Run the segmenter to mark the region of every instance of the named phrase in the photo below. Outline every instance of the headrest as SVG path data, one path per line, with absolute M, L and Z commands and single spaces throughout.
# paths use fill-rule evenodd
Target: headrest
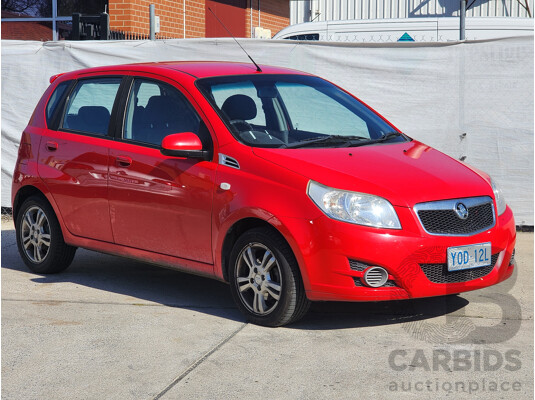
M 100 121 L 107 124 L 109 122 L 110 114 L 107 108 L 100 106 L 81 106 L 77 114 L 85 121 L 95 123 L 95 120 Z
M 248 96 L 239 94 L 228 97 L 225 101 L 222 106 L 222 110 L 227 116 L 231 120 L 250 120 L 255 118 L 257 114 L 257 110 L 256 105 L 253 99 Z

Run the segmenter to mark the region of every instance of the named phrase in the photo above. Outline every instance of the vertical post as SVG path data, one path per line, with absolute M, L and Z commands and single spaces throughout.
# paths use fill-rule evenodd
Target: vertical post
M 186 37 L 186 0 L 183 0 L 183 32 L 184 40 Z
M 108 40 L 109 38 L 109 15 L 106 13 L 101 13 L 100 16 L 100 40 Z
M 260 0 L 258 0 L 258 27 L 262 26 L 261 25 L 261 17 L 260 4 Z
M 53 41 L 57 41 L 58 39 L 57 22 L 56 17 L 57 19 L 57 3 L 56 1 L 52 1 L 52 16 L 53 20 L 52 21 Z
M 465 40 L 465 31 L 466 11 L 466 0 L 461 0 L 460 3 L 460 40 Z
M 72 23 L 71 40 L 80 40 L 80 18 L 81 14 L 79 13 L 73 13 L 72 16 Z
M 155 40 L 155 8 L 154 4 L 150 4 L 149 8 L 150 18 L 150 34 L 149 38 L 151 41 Z
M 250 0 L 250 37 L 252 38 L 254 37 L 253 32 L 253 0 Z

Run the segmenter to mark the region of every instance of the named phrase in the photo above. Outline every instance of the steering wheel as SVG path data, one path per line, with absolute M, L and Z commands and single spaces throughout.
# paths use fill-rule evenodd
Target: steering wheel
M 251 125 L 247 122 L 245 120 L 235 119 L 236 120 L 231 120 L 230 123 L 232 125 L 239 131 L 252 131 L 253 129 Z
M 249 144 L 256 145 L 273 145 L 277 147 L 285 143 L 277 138 L 264 131 L 256 130 L 252 130 L 250 131 L 243 131 L 239 133 L 239 137 L 245 142 Z

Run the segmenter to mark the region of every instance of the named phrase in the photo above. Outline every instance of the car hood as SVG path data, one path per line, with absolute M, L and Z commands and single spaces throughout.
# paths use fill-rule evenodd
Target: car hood
M 437 200 L 487 195 L 492 197 L 492 190 L 488 182 L 482 175 L 461 162 L 417 141 L 402 143 L 369 145 L 368 146 L 340 148 L 288 149 L 254 148 L 253 152 L 259 157 L 307 177 L 324 185 L 340 189 L 373 194 L 386 198 L 395 206 L 413 207 L 417 203 Z

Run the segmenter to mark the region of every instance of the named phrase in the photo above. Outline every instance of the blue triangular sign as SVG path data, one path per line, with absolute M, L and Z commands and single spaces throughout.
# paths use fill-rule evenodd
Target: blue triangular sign
M 415 41 L 406 31 L 398 40 L 398 42 L 413 42 Z

